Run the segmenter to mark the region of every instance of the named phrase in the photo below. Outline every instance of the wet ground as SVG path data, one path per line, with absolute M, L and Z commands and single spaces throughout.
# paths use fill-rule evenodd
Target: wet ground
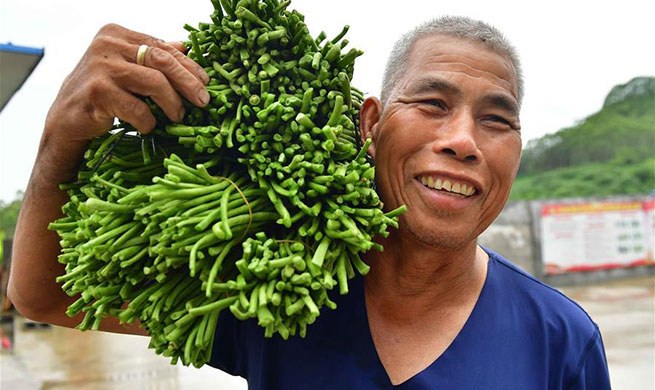
M 615 390 L 655 390 L 655 278 L 651 277 L 641 278 L 590 286 L 561 288 L 562 291 L 581 305 L 599 326 L 605 345 L 613 388 Z
M 0 387 L 4 390 L 21 390 L 44 389 L 63 390 L 166 389 L 246 389 L 245 380 L 227 375 L 209 367 L 198 369 L 170 365 L 166 359 L 147 349 L 148 340 L 144 337 L 92 332 L 84 333 L 69 329 L 54 327 L 44 328 L 40 327 L 26 328 L 22 319 L 17 318 L 14 324 L 13 350 L 2 350 L 0 365 Z M 592 317 L 600 327 L 605 343 L 614 390 L 655 390 L 655 278 L 649 277 L 590 286 L 562 288 L 565 293 L 579 303 Z M 9 329 L 2 325 L 6 335 Z
M 208 366 L 198 369 L 180 365 L 172 366 L 169 360 L 157 355 L 147 348 L 148 342 L 147 337 L 114 334 L 99 332 L 81 332 L 76 330 L 58 327 L 42 327 L 26 328 L 24 319 L 16 318 L 15 325 L 13 352 L 3 350 L 0 363 L 0 390 L 133 390 L 178 390 L 230 389 L 243 390 L 248 389 L 244 379 L 231 376 Z

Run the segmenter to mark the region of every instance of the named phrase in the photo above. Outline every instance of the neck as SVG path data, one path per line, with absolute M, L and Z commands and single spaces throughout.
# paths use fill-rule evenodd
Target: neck
M 366 262 L 371 265 L 371 271 L 366 277 L 366 292 L 371 304 L 388 313 L 401 319 L 458 304 L 479 294 L 486 277 L 487 255 L 474 241 L 459 248 L 440 248 L 428 246 L 411 239 L 403 238 L 399 231 L 394 231 L 390 236 L 380 242 L 386 249 L 382 252 L 369 252 L 366 256 Z

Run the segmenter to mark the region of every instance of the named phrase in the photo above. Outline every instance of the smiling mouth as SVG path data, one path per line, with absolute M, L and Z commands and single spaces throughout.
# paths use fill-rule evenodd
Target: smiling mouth
M 475 187 L 471 185 L 448 178 L 445 178 L 434 175 L 419 175 L 416 179 L 426 187 L 432 190 L 438 191 L 448 195 L 460 197 L 464 198 L 468 198 L 475 195 L 477 191 Z

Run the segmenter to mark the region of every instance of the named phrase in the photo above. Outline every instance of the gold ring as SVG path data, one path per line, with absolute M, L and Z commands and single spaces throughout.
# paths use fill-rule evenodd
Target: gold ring
M 148 45 L 142 44 L 144 45 L 140 45 L 137 51 L 136 62 L 139 65 L 144 65 L 146 53 L 149 47 Z

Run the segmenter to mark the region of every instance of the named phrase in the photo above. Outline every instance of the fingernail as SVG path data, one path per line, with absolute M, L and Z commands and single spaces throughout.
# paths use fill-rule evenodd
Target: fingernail
M 198 74 L 199 74 L 200 79 L 202 80 L 204 84 L 207 84 L 210 80 L 209 76 L 207 74 L 204 70 L 199 70 Z
M 179 121 L 182 121 L 184 117 L 185 113 L 185 111 L 184 107 L 182 107 L 179 112 Z
M 208 92 L 203 88 L 204 89 L 201 89 L 198 96 L 199 96 L 199 99 L 203 105 L 205 105 L 209 102 L 210 98 L 210 96 Z

